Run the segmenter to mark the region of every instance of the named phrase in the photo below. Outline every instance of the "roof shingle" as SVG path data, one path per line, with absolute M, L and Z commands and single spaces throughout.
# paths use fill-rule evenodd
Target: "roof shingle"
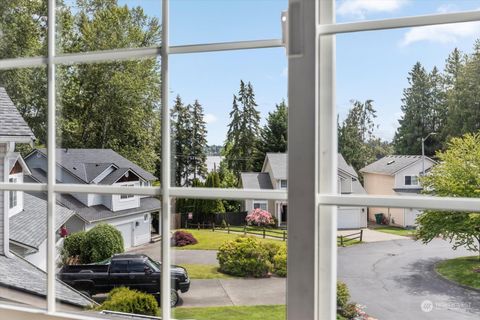
M 0 137 L 24 138 L 31 139 L 36 139 L 33 133 L 28 125 L 20 114 L 5 90 L 6 89 L 0 86 Z

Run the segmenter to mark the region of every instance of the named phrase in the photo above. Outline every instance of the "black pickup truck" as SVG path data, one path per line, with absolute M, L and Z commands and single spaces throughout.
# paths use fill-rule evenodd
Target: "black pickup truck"
M 116 287 L 126 287 L 155 295 L 159 299 L 161 271 L 161 265 L 147 256 L 140 254 L 119 254 L 99 263 L 83 265 L 66 265 L 60 270 L 58 275 L 59 279 L 81 292 L 89 296 L 100 293 L 107 293 Z M 179 300 L 178 290 L 183 293 L 188 291 L 190 286 L 190 280 L 186 271 L 183 267 L 177 266 L 171 266 L 171 307 L 176 306 Z

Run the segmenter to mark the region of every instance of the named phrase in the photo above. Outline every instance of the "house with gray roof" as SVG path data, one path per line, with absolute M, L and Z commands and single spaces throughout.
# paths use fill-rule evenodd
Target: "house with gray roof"
M 152 230 L 152 215 L 160 212 L 160 202 L 157 198 L 132 195 L 104 195 L 91 193 L 81 194 L 75 193 L 71 194 L 58 194 L 57 201 L 60 205 L 76 213 L 64 223 L 69 232 L 75 232 L 83 230 L 87 231 L 100 223 L 107 223 L 115 227 L 122 233 L 125 249 L 150 242 Z M 111 149 L 56 149 L 57 171 L 57 183 L 93 185 L 104 185 L 128 187 L 150 186 L 156 180 L 155 176 Z M 47 154 L 45 149 L 36 149 L 24 158 L 31 172 L 30 180 L 42 183 L 47 182 Z
M 417 155 L 390 155 L 382 158 L 364 167 L 360 171 L 364 179 L 364 186 L 368 194 L 377 195 L 393 195 L 398 196 L 407 195 L 411 196 L 416 195 L 420 196 L 422 189 L 421 183 L 419 178 L 423 175 L 424 170 L 426 174 L 435 165 L 435 161 L 428 157 L 424 157 Z M 390 224 L 403 227 L 411 227 L 416 225 L 416 218 L 423 211 L 413 208 L 396 208 L 368 207 L 368 219 L 375 222 L 375 214 L 383 214 L 387 222 Z
M 3 301 L 19 303 L 44 308 L 46 303 L 47 285 L 47 274 L 40 268 L 26 260 L 26 256 L 32 256 L 41 251 L 46 251 L 45 245 L 46 235 L 46 202 L 33 194 L 28 194 L 21 191 L 0 192 L 0 299 Z M 25 177 L 29 176 L 31 172 L 20 154 L 15 152 L 15 145 L 21 143 L 27 143 L 32 144 L 35 137 L 25 121 L 16 108 L 4 88 L 0 88 L 0 183 L 23 183 Z M 57 300 L 64 305 L 77 310 L 93 306 L 97 304 L 57 279 Z M 75 213 L 65 208 L 59 208 L 57 218 L 60 223 L 72 217 Z
M 288 188 L 288 158 L 286 153 L 267 153 L 264 162 L 261 172 L 245 172 L 241 173 L 240 182 L 242 188 L 252 190 L 279 190 Z M 338 173 L 337 171 L 338 192 L 342 194 L 365 194 L 366 192 L 358 179 L 357 173 L 351 166 L 347 164 L 342 155 L 338 153 Z M 258 208 L 268 211 L 277 219 L 279 226 L 286 224 L 288 212 L 288 201 L 282 201 L 266 200 L 259 197 L 259 199 L 246 200 L 244 204 L 244 209 L 249 212 Z M 366 208 L 362 207 L 338 207 L 338 229 L 348 229 L 365 228 L 367 224 Z

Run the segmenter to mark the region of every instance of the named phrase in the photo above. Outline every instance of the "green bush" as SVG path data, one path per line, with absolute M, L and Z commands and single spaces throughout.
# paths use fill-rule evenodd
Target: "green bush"
M 349 290 L 346 284 L 340 281 L 338 281 L 337 284 L 337 308 L 343 308 L 347 305 L 349 300 L 350 300 L 350 295 Z
M 234 240 L 224 242 L 219 248 L 217 255 L 220 267 L 220 271 L 231 275 L 245 277 L 243 276 L 266 277 L 272 270 L 272 264 L 269 258 L 269 252 L 258 239 L 247 237 L 239 237 Z
M 82 252 L 83 246 L 84 248 L 84 242 L 86 237 L 86 233 L 85 231 L 81 231 L 79 232 L 73 233 L 67 236 L 64 241 L 63 245 L 64 255 L 67 257 L 73 257 L 80 256 Z
M 86 233 L 84 244 L 84 247 L 81 251 L 81 259 L 82 263 L 90 263 L 99 262 L 109 258 L 115 254 L 124 252 L 123 238 L 120 232 L 114 226 L 103 223 L 97 225 Z
M 113 289 L 108 295 L 107 298 L 100 306 L 96 307 L 97 311 L 106 310 L 152 316 L 159 316 L 159 307 L 157 301 L 153 295 L 130 289 L 123 287 Z
M 277 244 L 272 242 L 265 242 L 261 244 L 264 247 L 267 252 L 269 261 L 273 263 L 274 256 L 275 256 L 280 249 L 280 245 Z
M 359 314 L 357 307 L 355 303 L 349 303 L 341 309 L 339 313 L 344 317 L 347 319 L 352 319 L 356 318 Z
M 273 258 L 274 271 L 276 275 L 277 275 L 281 277 L 286 277 L 287 273 L 287 250 L 286 246 L 281 246 Z

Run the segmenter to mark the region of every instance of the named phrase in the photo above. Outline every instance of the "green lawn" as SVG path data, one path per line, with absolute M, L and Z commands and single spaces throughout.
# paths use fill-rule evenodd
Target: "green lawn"
M 198 264 L 182 264 L 181 266 L 187 269 L 188 274 L 191 279 L 231 279 L 236 277 L 222 273 L 218 270 L 218 266 L 214 265 Z
M 448 279 L 458 283 L 464 285 L 475 288 L 480 289 L 480 261 L 477 255 L 472 257 L 465 257 L 447 260 L 439 263 L 435 266 L 435 270 L 441 275 Z
M 258 306 L 239 306 L 217 307 L 200 307 L 190 308 L 178 307 L 173 310 L 173 317 L 177 319 L 214 320 L 241 320 L 245 319 L 256 320 L 286 320 L 286 309 L 285 305 L 260 305 Z M 337 316 L 337 320 L 344 320 L 346 319 L 338 315 Z
M 283 234 L 284 230 L 278 229 L 272 229 L 266 228 L 265 231 L 265 235 L 267 236 L 274 237 L 278 238 L 283 241 Z M 261 236 L 263 236 L 263 228 L 259 227 L 250 226 L 248 227 L 247 228 L 247 235 L 251 234 L 255 234 Z M 231 226 L 230 229 L 231 232 L 242 233 L 242 235 L 244 231 L 244 227 L 238 226 Z M 288 234 L 287 230 L 285 230 L 285 234 L 288 239 Z M 224 229 L 225 233 L 227 229 Z
M 228 240 L 232 240 L 243 235 L 235 234 L 229 234 L 222 232 L 214 232 L 209 229 L 199 230 L 191 229 L 183 230 L 190 233 L 197 239 L 198 243 L 194 245 L 190 245 L 182 247 L 174 247 L 174 249 L 179 250 L 218 250 L 219 246 L 224 242 Z M 264 239 L 258 238 L 262 241 L 267 242 L 271 242 L 279 244 L 284 243 L 283 241 L 279 240 L 268 239 Z
M 357 239 L 350 239 L 344 238 L 343 245 L 345 247 L 362 243 L 362 242 Z M 340 238 L 337 238 L 337 246 L 341 247 L 341 243 Z
M 398 235 L 400 236 L 411 237 L 415 235 L 415 230 L 408 229 L 404 229 L 399 227 L 387 226 L 381 226 L 377 227 L 373 227 L 372 229 L 376 231 L 392 234 Z

